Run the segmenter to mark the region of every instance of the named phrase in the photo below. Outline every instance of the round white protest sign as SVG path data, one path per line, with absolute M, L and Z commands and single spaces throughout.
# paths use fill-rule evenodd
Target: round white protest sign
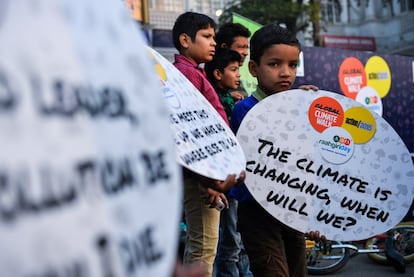
M 0 68 L 0 240 L 1 249 L 0 260 L 1 276 L 170 276 L 176 257 L 181 194 L 181 174 L 175 156 L 174 146 L 168 120 L 168 109 L 163 100 L 151 62 L 146 53 L 143 40 L 122 2 L 90 0 L 79 2 L 62 0 L 58 1 L 10 1 L 3 7 L 0 28 L 1 53 Z
M 386 121 L 354 100 L 332 92 L 320 90 L 316 91 L 291 90 L 270 96 L 261 101 L 248 112 L 240 126 L 237 137 L 245 152 L 247 162 L 245 183 L 253 196 L 269 213 L 289 226 L 303 232 L 317 230 L 326 235 L 329 239 L 346 241 L 363 239 L 385 231 L 398 224 L 408 211 L 414 196 L 414 170 L 409 152 L 400 137 Z
M 158 74 L 164 97 L 170 108 L 170 125 L 174 133 L 174 138 L 176 145 L 178 162 L 183 166 L 201 175 L 220 180 L 224 180 L 228 174 L 239 174 L 245 167 L 245 159 L 244 154 L 235 136 L 231 130 L 215 109 L 181 72 L 172 64 L 152 48 L 148 48 L 149 55 L 153 58 L 154 66 Z

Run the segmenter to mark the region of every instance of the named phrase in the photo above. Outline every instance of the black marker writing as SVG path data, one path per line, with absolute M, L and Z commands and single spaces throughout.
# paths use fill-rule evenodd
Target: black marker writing
M 324 200 L 326 205 L 330 205 L 330 200 L 329 193 L 328 189 L 321 188 L 320 186 L 293 176 L 288 173 L 282 172 L 278 173 L 276 168 L 267 167 L 266 164 L 263 165 L 254 161 L 247 161 L 246 166 L 246 171 L 270 180 L 276 184 L 285 185 L 290 188 L 294 189 L 307 194 L 316 196 L 319 200 Z
M 101 266 L 102 270 L 102 276 L 105 277 L 115 277 L 112 266 L 112 262 L 113 258 L 111 257 L 109 241 L 108 237 L 104 235 L 99 235 L 96 241 L 96 247 L 98 251 Z
M 305 210 L 305 209 L 307 205 L 306 203 L 302 203 L 300 204 L 296 199 L 286 195 L 282 194 L 275 193 L 272 191 L 270 191 L 267 196 L 266 199 L 267 202 L 272 203 L 275 205 L 278 205 L 287 210 L 299 213 L 301 215 L 308 216 L 308 214 Z
M 105 86 L 98 89 L 86 84 L 70 84 L 63 80 L 55 80 L 52 86 L 51 93 L 46 93 L 40 85 L 39 80 L 32 78 L 32 85 L 34 102 L 39 112 L 45 116 L 59 116 L 63 118 L 71 118 L 79 114 L 84 114 L 96 119 L 101 118 L 126 119 L 133 125 L 138 124 L 138 119 L 136 115 L 129 110 L 127 105 L 128 101 L 124 92 L 121 88 Z
M 149 266 L 160 261 L 164 256 L 162 249 L 158 244 L 159 242 L 155 237 L 154 230 L 154 226 L 148 226 L 146 229 L 138 233 L 131 237 L 125 238 L 127 237 L 122 238 L 119 243 L 119 249 L 122 262 L 127 276 L 129 276 L 137 271 L 139 267 Z
M 355 218 L 351 217 L 338 216 L 332 213 L 332 214 L 326 211 L 320 210 L 316 218 L 319 221 L 323 222 L 328 225 L 330 224 L 335 228 L 341 228 L 345 231 L 347 228 L 352 226 L 356 224 L 356 222 L 357 222 Z
M 346 208 L 351 211 L 355 213 L 363 215 L 367 217 L 368 218 L 373 219 L 377 221 L 385 222 L 388 218 L 389 216 L 389 212 L 385 212 L 381 210 L 378 208 L 370 206 L 367 204 L 362 203 L 361 201 L 349 199 L 345 196 L 342 200 L 341 203 L 341 207 Z
M 18 100 L 16 91 L 12 90 L 11 84 L 10 83 L 6 75 L 1 71 L 0 72 L 0 111 L 10 111 L 16 108 L 17 100 Z
M 169 180 L 170 174 L 166 165 L 165 158 L 165 153 L 161 151 L 154 154 L 146 153 L 141 153 L 141 158 L 144 163 L 145 167 L 144 172 L 148 185 L 152 185 L 158 182 L 158 181 Z
M 84 198 L 89 205 L 105 197 L 113 197 L 128 190 L 137 189 L 141 186 L 153 186 L 162 181 L 168 180 L 171 176 L 170 169 L 166 165 L 165 156 L 162 151 L 154 152 L 143 152 L 134 157 L 128 157 L 97 159 L 86 159 L 74 161 L 72 166 L 63 168 L 47 163 L 42 164 L 37 167 L 31 168 L 21 166 L 17 168 L 0 167 L 0 221 L 12 222 L 23 216 L 39 214 L 70 206 Z
M 273 143 L 270 141 L 258 138 L 259 142 L 261 143 L 258 149 L 258 153 L 260 153 L 265 152 L 267 157 L 272 157 L 273 159 L 277 159 L 281 162 L 286 163 L 288 158 L 291 154 L 291 152 L 286 151 L 282 151 L 277 147 L 278 148 L 273 147 Z
M 297 168 L 301 169 L 307 173 L 314 174 L 323 178 L 329 178 L 334 182 L 357 192 L 364 193 L 366 192 L 366 189 L 369 183 L 360 179 L 356 177 L 350 176 L 347 174 L 340 174 L 339 171 L 334 171 L 328 166 L 322 164 L 315 167 L 314 162 L 305 158 L 297 160 L 296 164 Z

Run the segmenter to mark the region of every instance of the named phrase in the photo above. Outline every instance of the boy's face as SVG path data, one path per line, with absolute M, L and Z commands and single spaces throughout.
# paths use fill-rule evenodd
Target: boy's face
M 260 59 L 260 66 L 250 59 L 249 64 L 249 70 L 253 76 L 257 78 L 259 87 L 268 95 L 276 93 L 290 89 L 295 80 L 297 67 L 299 60 L 299 56 L 300 52 L 298 47 L 285 44 L 275 44 L 265 50 Z
M 228 64 L 224 69 L 223 73 L 218 70 L 216 72 L 215 78 L 217 79 L 217 83 L 220 88 L 228 90 L 229 89 L 237 89 L 240 83 L 240 77 L 239 64 L 237 61 L 233 61 Z
M 230 49 L 235 51 L 239 53 L 241 56 L 241 61 L 240 65 L 242 65 L 248 54 L 249 45 L 248 40 L 248 38 L 242 36 L 238 36 L 234 38 L 233 42 L 230 47 Z
M 208 28 L 197 31 L 194 42 L 190 40 L 192 39 L 188 35 L 184 34 L 181 35 L 183 39 L 181 41 L 182 46 L 184 50 L 183 53 L 186 57 L 191 59 L 198 64 L 207 62 L 211 61 L 215 53 L 215 49 L 216 43 L 214 39 L 215 35 L 215 31 L 213 27 L 208 27 Z

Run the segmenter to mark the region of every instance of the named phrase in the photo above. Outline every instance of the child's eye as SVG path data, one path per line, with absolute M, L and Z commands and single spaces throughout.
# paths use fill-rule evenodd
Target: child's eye
M 297 68 L 298 64 L 296 63 L 292 64 L 290 64 L 290 67 L 293 68 Z
M 274 67 L 276 67 L 280 64 L 276 62 L 271 62 L 273 63 L 269 63 L 269 66 Z

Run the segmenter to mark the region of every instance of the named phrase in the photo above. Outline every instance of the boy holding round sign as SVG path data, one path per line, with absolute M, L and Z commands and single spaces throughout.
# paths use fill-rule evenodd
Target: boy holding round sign
M 238 226 L 250 260 L 251 270 L 254 276 L 294 276 L 301 277 L 307 275 L 305 252 L 305 234 L 290 228 L 267 212 L 252 196 L 245 185 L 232 189 L 231 194 L 239 200 L 238 219 Z M 300 51 L 300 43 L 290 31 L 277 25 L 271 24 L 260 28 L 252 37 L 250 43 L 250 52 L 249 71 L 258 81 L 257 89 L 251 95 L 235 105 L 231 118 L 231 128 L 236 133 L 243 119 L 251 108 L 266 97 L 290 89 L 295 80 Z M 310 232 L 307 236 L 311 239 L 320 240 L 319 232 Z M 300 88 L 317 90 L 316 86 L 303 86 Z
M 235 174 L 228 174 L 224 181 L 218 180 L 204 176 L 188 168 L 184 168 L 184 210 L 187 227 L 187 237 L 185 246 L 183 263 L 187 264 L 199 262 L 207 266 L 208 276 L 212 276 L 213 266 L 217 250 L 220 213 L 216 207 L 223 202 L 228 207 L 227 199 L 224 193 L 235 185 L 244 181 L 245 171 Z M 174 44 L 179 53 L 175 57 L 174 65 L 210 103 L 228 126 L 229 122 L 225 111 L 214 89 L 208 80 L 204 70 L 200 64 L 212 61 L 215 51 L 216 43 L 214 39 L 216 25 L 213 19 L 203 14 L 192 12 L 187 12 L 180 15 L 176 20 L 173 27 L 173 38 Z
M 237 200 L 227 195 L 229 207 L 221 212 L 220 225 L 220 232 L 218 250 L 214 268 L 217 276 L 252 276 L 249 267 L 248 257 L 244 249 L 239 232 L 237 230 Z M 233 97 L 240 95 L 233 91 L 240 87 L 240 66 L 244 58 L 240 53 L 229 48 L 217 48 L 214 58 L 211 62 L 205 64 L 205 70 L 208 78 L 214 87 L 227 114 L 229 121 L 231 120 L 231 114 L 234 106 L 241 98 Z M 236 25 L 234 28 L 235 36 L 241 32 L 248 29 L 242 26 Z M 230 35 L 229 29 L 232 25 L 225 25 L 225 34 Z M 242 38 L 247 42 L 247 37 Z
M 248 259 L 241 241 L 241 237 L 237 230 L 237 200 L 227 195 L 229 207 L 221 212 L 218 251 L 214 266 L 215 276 L 252 276 L 249 267 Z M 237 89 L 240 84 L 240 72 L 239 67 L 241 63 L 242 57 L 238 52 L 227 48 L 218 48 L 212 61 L 205 64 L 205 70 L 208 78 L 215 89 L 230 121 L 233 108 L 238 98 L 234 98 L 231 91 Z

